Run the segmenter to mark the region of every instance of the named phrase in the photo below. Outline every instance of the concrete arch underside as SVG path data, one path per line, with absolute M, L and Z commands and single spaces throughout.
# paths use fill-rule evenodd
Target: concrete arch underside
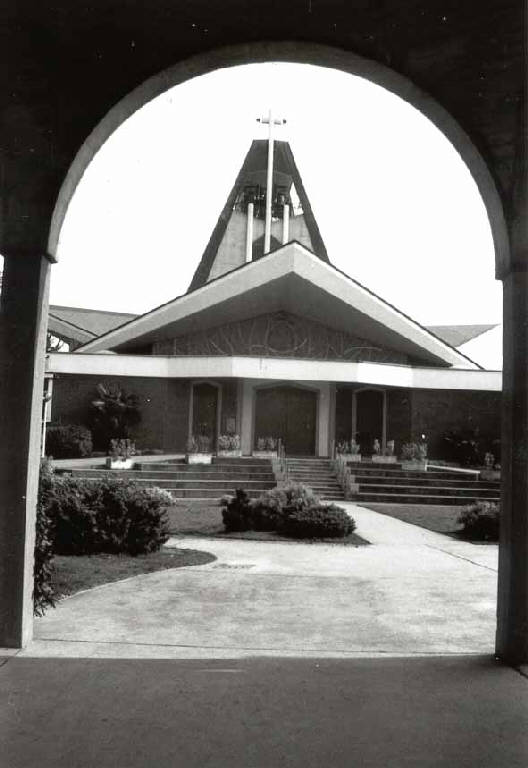
M 117 128 L 147 103 L 174 87 L 196 77 L 208 74 L 218 69 L 253 63 L 278 62 L 305 64 L 335 69 L 367 80 L 392 92 L 417 109 L 442 132 L 459 153 L 476 183 L 485 205 L 491 228 L 495 251 L 496 274 L 499 278 L 510 262 L 508 232 L 501 198 L 493 177 L 485 160 L 470 137 L 453 116 L 435 99 L 416 85 L 408 78 L 377 62 L 337 48 L 302 42 L 263 42 L 222 48 L 191 57 L 150 78 L 122 98 L 105 116 L 91 133 L 78 151 L 62 184 L 51 219 L 48 242 L 48 255 L 56 261 L 60 232 L 70 201 L 86 169 L 97 152 Z

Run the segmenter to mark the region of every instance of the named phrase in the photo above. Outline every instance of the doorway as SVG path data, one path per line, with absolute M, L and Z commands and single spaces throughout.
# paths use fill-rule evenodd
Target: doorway
M 190 421 L 190 434 L 196 437 L 207 437 L 210 442 L 210 449 L 215 450 L 218 436 L 219 396 L 219 389 L 217 385 L 206 382 L 192 384 L 192 413 Z
M 368 456 L 372 455 L 375 440 L 379 440 L 380 446 L 385 448 L 385 391 L 376 389 L 364 389 L 353 393 L 354 402 L 353 413 L 355 413 L 355 426 L 353 430 L 356 436 L 356 440 L 359 444 L 361 455 Z
M 279 386 L 256 390 L 255 413 L 255 448 L 259 437 L 269 436 L 280 438 L 288 455 L 315 455 L 317 412 L 317 392 L 298 387 Z

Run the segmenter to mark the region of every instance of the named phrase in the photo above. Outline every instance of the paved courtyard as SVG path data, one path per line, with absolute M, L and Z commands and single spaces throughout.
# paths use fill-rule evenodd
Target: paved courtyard
M 212 564 L 141 576 L 72 596 L 36 623 L 36 639 L 26 651 L 0 661 L 0 685 L 4 693 L 0 716 L 0 736 L 9 768 L 143 768 L 255 768 L 386 767 L 524 768 L 528 759 L 528 680 L 517 671 L 500 665 L 493 658 L 497 546 L 463 544 L 370 511 L 351 507 L 360 534 L 373 543 L 366 547 L 208 539 L 173 539 L 168 545 L 208 550 L 218 557 Z
M 262 655 L 335 657 L 385 655 L 494 653 L 497 546 L 468 544 L 350 504 L 346 506 L 357 522 L 357 532 L 372 543 L 363 547 L 198 538 L 170 539 L 168 546 L 198 549 L 213 553 L 218 559 L 207 565 L 144 575 L 84 592 L 62 601 L 57 608 L 36 621 L 35 641 L 21 656 L 41 656 L 177 658 L 230 657 Z

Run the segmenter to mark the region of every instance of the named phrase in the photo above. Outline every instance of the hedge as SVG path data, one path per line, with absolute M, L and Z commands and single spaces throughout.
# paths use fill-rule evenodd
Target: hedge
M 281 530 L 285 535 L 300 539 L 309 538 L 343 538 L 351 534 L 356 527 L 355 522 L 344 510 L 333 504 L 319 505 L 289 511 L 282 518 Z
M 52 584 L 53 564 L 53 558 L 54 554 L 52 538 L 52 522 L 47 513 L 47 507 L 46 500 L 53 481 L 52 471 L 48 461 L 43 461 L 40 472 L 36 516 L 36 533 L 34 553 L 34 582 L 33 595 L 34 615 L 42 616 L 47 608 L 55 606 L 54 592 Z
M 264 492 L 257 500 L 251 500 L 243 489 L 237 489 L 234 497 L 226 497 L 222 503 L 222 515 L 226 532 L 241 532 L 250 530 L 274 532 L 297 538 L 335 538 L 348 536 L 355 528 L 355 522 L 344 510 L 332 504 L 322 504 L 309 487 L 296 483 Z
M 47 427 L 46 436 L 46 454 L 56 459 L 71 458 L 83 458 L 91 455 L 93 447 L 92 434 L 90 430 L 83 426 L 79 425 L 52 425 Z
M 168 521 L 166 509 L 173 502 L 170 494 L 158 488 L 145 488 L 132 481 L 109 477 L 98 479 L 83 479 L 55 476 L 47 501 L 47 513 L 52 520 L 53 543 L 57 554 L 76 555 L 88 555 L 98 553 L 115 553 L 142 554 L 158 550 L 168 538 Z

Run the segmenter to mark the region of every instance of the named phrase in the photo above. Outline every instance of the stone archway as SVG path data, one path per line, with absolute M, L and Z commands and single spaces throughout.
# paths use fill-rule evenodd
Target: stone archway
M 4 644 L 17 648 L 31 638 L 32 547 L 35 509 L 38 447 L 49 270 L 47 259 L 54 260 L 62 221 L 76 186 L 94 154 L 115 128 L 144 103 L 173 85 L 217 68 L 250 62 L 278 60 L 331 66 L 366 78 L 393 91 L 428 116 L 458 150 L 473 175 L 486 206 L 495 244 L 497 276 L 505 280 L 505 390 L 507 403 L 504 407 L 505 475 L 505 507 L 507 511 L 501 546 L 501 587 L 499 593 L 499 653 L 508 660 L 525 661 L 528 653 L 525 636 L 528 611 L 526 607 L 526 505 L 527 493 L 525 444 L 528 425 L 525 404 L 526 380 L 526 236 L 522 218 L 527 194 L 524 113 L 521 100 L 517 129 L 511 133 L 517 145 L 512 154 L 512 170 L 499 194 L 492 173 L 475 144 L 492 146 L 486 123 L 492 125 L 497 99 L 472 123 L 475 143 L 448 110 L 417 87 L 412 80 L 375 61 L 338 48 L 312 43 L 288 42 L 254 43 L 208 50 L 204 40 L 200 55 L 183 61 L 145 82 L 113 107 L 85 141 L 70 166 L 57 199 L 51 221 L 47 220 L 48 201 L 27 204 L 42 217 L 26 234 L 24 207 L 27 201 L 23 189 L 28 169 L 20 159 L 20 182 L 11 202 L 23 201 L 21 209 L 12 211 L 13 226 L 4 240 L 6 261 L 3 296 L 3 360 L 14 364 L 6 365 L 1 416 L 3 432 L 15 438 L 3 447 L 1 467 L 4 480 L 10 479 L 0 498 L 4 518 L 1 556 L 8 564 L 0 613 L 5 622 Z M 46 169 L 47 145 L 40 142 L 35 157 L 42 158 L 43 173 L 49 172 L 49 183 L 41 186 L 50 196 L 55 184 L 52 170 Z M 35 111 L 47 104 L 49 89 L 41 91 L 34 90 Z M 500 153 L 489 152 L 490 166 L 499 178 Z M 42 233 L 48 227 L 48 255 L 42 258 L 43 242 Z M 452 76 L 438 92 L 443 94 L 447 105 Z M 502 201 L 511 198 L 513 202 L 506 221 Z M 279 18 L 274 22 L 275 36 L 280 37 L 283 27 Z M 14 455 L 17 460 L 16 478 L 9 475 Z M 439 62 L 443 54 L 432 52 L 430 60 Z M 391 62 L 390 52 L 377 58 Z M 521 509 L 521 514 L 512 514 L 515 506 Z M 322 32 L 313 39 L 326 40 Z M 413 66 L 403 67 L 412 76 Z M 90 29 L 90 51 L 94 46 Z M 91 118 L 86 110 L 86 127 Z M 222 42 L 231 42 L 227 34 Z M 504 96 L 509 89 L 503 85 Z

